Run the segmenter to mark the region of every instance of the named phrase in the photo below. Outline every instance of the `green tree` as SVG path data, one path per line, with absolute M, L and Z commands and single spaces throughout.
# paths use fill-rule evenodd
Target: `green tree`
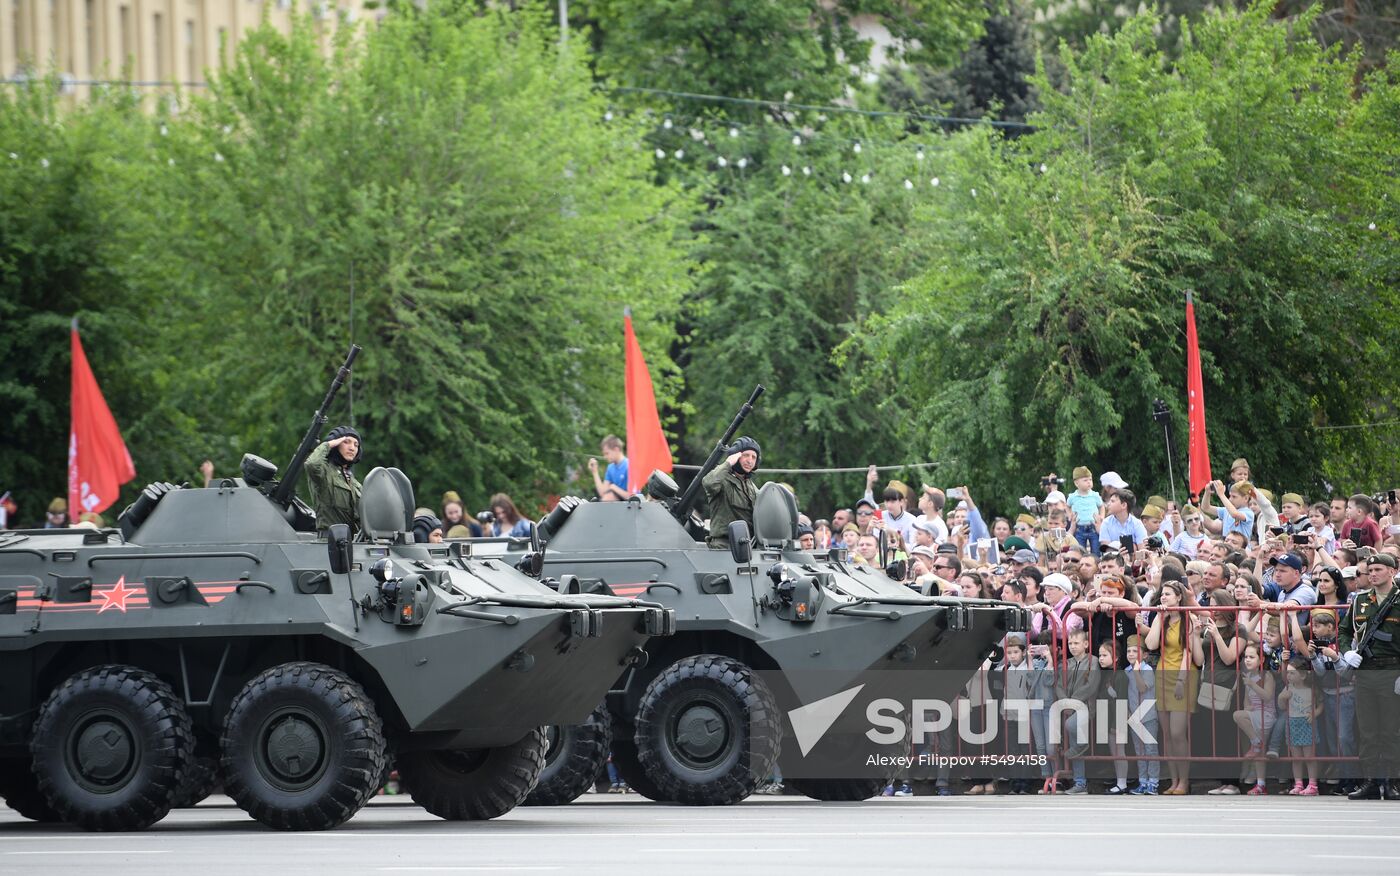
M 980 32 L 985 13 L 981 0 L 665 0 L 591 0 L 578 6 L 579 19 L 592 23 L 600 50 L 598 69 L 611 84 L 751 98 L 825 102 L 841 97 L 860 82 L 859 70 L 871 59 L 872 37 L 862 35 L 860 24 L 879 24 L 891 35 L 890 58 L 941 64 L 953 59 Z
M 831 354 L 861 319 L 883 310 L 889 290 L 929 265 L 931 251 L 919 247 L 918 206 L 935 191 L 926 172 L 932 154 L 920 160 L 922 143 L 903 137 L 898 122 L 846 122 L 833 123 L 809 139 L 774 126 L 763 126 L 741 138 L 725 167 L 711 170 L 714 205 L 705 216 L 704 238 L 697 254 L 706 267 L 685 312 L 689 340 L 677 357 L 686 374 L 686 400 L 692 412 L 686 429 L 686 457 L 701 458 L 752 386 L 761 381 L 769 390 L 746 429 L 763 443 L 765 467 L 846 467 L 902 459 L 907 451 L 888 421 L 875 417 L 880 392 L 860 370 L 838 366 Z M 847 476 L 790 478 L 806 508 L 816 510 L 859 497 L 862 476 Z M 731 157 L 745 153 L 753 163 L 741 169 Z
M 675 377 L 666 356 L 677 302 L 689 284 L 683 223 L 691 207 L 674 187 L 654 185 L 635 128 L 603 125 L 604 101 L 593 92 L 584 51 L 560 51 L 544 14 L 461 8 L 399 11 L 373 30 L 343 34 L 329 58 L 322 53 L 313 24 L 299 20 L 287 37 L 266 27 L 242 42 L 235 66 L 214 76 L 209 93 L 173 120 L 154 160 L 169 169 L 157 200 L 171 211 L 167 230 L 144 251 L 169 284 L 188 292 L 180 299 L 200 353 L 210 364 L 191 376 L 189 398 L 218 399 L 202 409 L 209 430 L 234 437 L 236 447 L 281 460 L 294 446 L 350 339 L 366 347 L 355 369 L 354 412 L 370 464 L 400 465 L 413 477 L 426 506 L 449 487 L 478 503 L 499 488 L 533 497 L 557 487 L 577 448 L 623 425 L 621 309 L 630 304 L 664 402 L 674 395 Z M 333 418 L 349 418 L 347 392 Z
M 0 491 L 13 490 L 21 510 L 16 524 L 39 521 L 50 497 L 66 495 L 70 381 L 69 326 L 73 317 L 80 317 L 83 344 L 136 463 L 138 474 L 182 479 L 199 461 L 185 461 L 179 445 L 195 431 L 190 417 L 167 398 L 165 391 L 181 378 L 174 346 L 149 342 L 168 327 L 162 306 L 167 294 L 143 286 L 130 256 L 132 243 L 153 233 L 158 218 L 133 208 L 149 185 L 149 164 L 140 160 L 156 131 L 131 92 L 101 92 L 79 105 L 67 106 L 55 81 L 38 80 L 24 87 L 0 89 L 0 409 L 6 413 L 6 428 L 0 440 Z
M 1080 464 L 1119 470 L 1134 487 L 1165 490 L 1166 461 L 1160 431 L 1148 417 L 1152 398 L 1166 398 L 1175 417 L 1178 473 L 1185 455 L 1183 293 L 1196 290 L 1211 446 L 1220 463 L 1247 454 L 1264 484 L 1320 492 L 1323 481 L 1359 488 L 1399 475 L 1393 434 L 1318 428 L 1370 422 L 1395 405 L 1396 365 L 1395 156 L 1400 150 L 1394 79 L 1371 78 L 1372 93 L 1360 103 L 1350 97 L 1356 61 L 1325 50 L 1302 29 L 1271 20 L 1265 4 L 1244 13 L 1213 14 L 1186 31 L 1186 45 L 1175 65 L 1155 46 L 1153 15 L 1137 16 L 1112 36 L 1090 36 L 1083 51 L 1061 48 L 1067 86 L 1059 91 L 1037 76 L 1045 110 L 1030 117 L 1038 131 L 1009 143 L 981 130 L 956 135 L 949 177 L 959 203 L 924 213 L 938 264 L 903 290 L 887 315 L 870 320 L 850 351 L 869 360 L 915 412 L 905 436 L 1005 503 L 1032 488 L 1036 474 Z
M 986 21 L 984 33 L 965 50 L 957 64 L 949 69 L 920 63 L 889 68 L 881 74 L 879 94 L 883 102 L 892 108 L 924 113 L 939 111 L 961 118 L 989 117 L 1004 121 L 1021 121 L 1037 106 L 1029 80 L 1035 69 L 1035 43 L 1027 7 L 1020 2 L 1005 3 L 988 3 L 991 14 Z

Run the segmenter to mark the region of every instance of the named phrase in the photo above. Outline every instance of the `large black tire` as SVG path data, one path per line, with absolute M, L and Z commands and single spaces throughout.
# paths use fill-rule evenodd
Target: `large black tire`
M 172 804 L 172 809 L 190 808 L 195 806 L 213 793 L 218 783 L 218 761 L 210 757 L 196 757 L 191 764 Z
M 770 774 L 778 756 L 782 735 L 781 717 L 773 694 L 748 666 L 734 659 L 718 655 L 699 655 L 680 660 L 665 669 L 644 692 L 637 715 L 635 739 L 642 768 L 665 799 L 691 805 L 725 805 L 742 801 Z
M 836 802 L 847 802 L 862 801 L 878 795 L 887 784 L 887 780 L 871 778 L 825 779 L 802 779 L 784 778 L 784 784 L 801 794 L 816 800 Z
M 583 723 L 575 725 L 559 725 L 546 729 L 546 743 L 545 764 L 537 782 L 524 801 L 526 805 L 561 805 L 569 803 L 585 793 L 593 784 L 600 771 L 604 770 L 612 742 L 611 717 L 606 706 L 599 706 Z
M 514 744 L 492 748 L 457 751 L 405 751 L 397 756 L 399 773 L 412 799 L 430 813 L 446 820 L 483 820 L 495 818 L 510 811 L 524 801 L 538 779 L 545 763 L 546 738 L 543 728 L 536 728 Z
M 61 818 L 39 791 L 36 777 L 33 772 L 31 758 L 23 757 L 0 760 L 0 796 L 10 808 L 25 818 L 42 823 L 60 822 Z
M 38 789 L 60 819 L 87 830 L 116 831 L 144 829 L 166 816 L 193 757 L 194 740 L 190 717 L 170 686 L 153 674 L 130 666 L 106 665 L 82 671 L 62 683 L 44 703 L 35 722 L 31 750 Z
M 343 673 L 318 663 L 295 662 L 275 666 L 251 680 L 233 700 L 222 731 L 220 767 L 226 790 L 238 806 L 262 823 L 281 830 L 319 830 L 332 828 L 351 818 L 378 789 L 385 762 L 385 745 L 380 718 L 362 686 Z
M 672 802 L 652 780 L 647 774 L 642 766 L 635 740 L 635 733 L 630 723 L 624 724 L 619 723 L 614 725 L 613 739 L 611 749 L 611 760 L 623 782 L 633 791 L 650 800 L 658 802 Z

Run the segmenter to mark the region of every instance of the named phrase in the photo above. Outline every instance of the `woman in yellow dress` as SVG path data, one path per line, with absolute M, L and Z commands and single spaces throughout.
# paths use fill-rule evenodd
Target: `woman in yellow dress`
M 1167 611 L 1155 611 L 1145 642 L 1147 649 L 1159 652 L 1156 686 L 1160 729 L 1163 737 L 1161 751 L 1168 758 L 1167 765 L 1172 781 L 1170 788 L 1161 793 L 1169 795 L 1185 795 L 1189 790 L 1189 733 L 1190 716 L 1196 705 L 1197 693 L 1197 674 L 1188 645 L 1190 623 L 1186 612 L 1170 610 L 1196 604 L 1188 592 L 1177 581 L 1163 581 L 1152 604 Z

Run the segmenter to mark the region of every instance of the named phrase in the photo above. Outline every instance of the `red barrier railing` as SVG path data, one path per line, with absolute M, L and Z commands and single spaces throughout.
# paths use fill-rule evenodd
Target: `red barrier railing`
M 1259 783 L 1268 773 L 1270 763 L 1288 764 L 1294 769 L 1295 789 L 1305 778 L 1314 785 L 1329 764 L 1345 779 L 1344 765 L 1360 761 L 1356 754 L 1322 753 L 1317 748 L 1325 737 L 1335 750 L 1342 739 L 1355 737 L 1344 732 L 1345 708 L 1324 708 L 1327 696 L 1343 697 L 1350 682 L 1335 676 L 1331 696 L 1315 683 L 1311 664 L 1303 681 L 1311 703 L 1305 725 L 1311 744 L 1286 747 L 1289 740 L 1288 697 L 1280 707 L 1278 699 L 1289 684 L 1287 662 L 1297 652 L 1309 658 L 1310 628 L 1293 621 L 1302 613 L 1328 609 L 1340 617 L 1346 606 L 1300 606 L 1292 603 L 1243 606 L 1114 607 L 1107 612 L 1107 632 L 1089 616 L 1082 619 L 1094 660 L 1103 641 L 1115 641 L 1107 671 L 1125 669 L 1123 649 L 1117 644 L 1120 615 L 1133 619 L 1129 628 L 1145 642 L 1154 616 L 1179 616 L 1187 626 L 1182 668 L 1160 666 L 1164 642 L 1150 652 L 1157 656 L 1153 672 L 1158 752 L 1151 755 L 1117 741 L 1121 731 L 1102 744 L 1099 710 L 1090 707 L 1086 727 L 1088 751 L 1070 758 L 1069 716 L 1061 714 L 1057 745 L 1039 737 L 1033 722 L 1029 744 L 1022 747 L 1011 735 L 1018 730 L 1007 709 L 1000 710 L 1000 742 L 968 747 L 959 732 L 946 732 L 924 744 L 928 751 L 964 759 L 995 753 L 1008 756 L 1025 747 L 1032 755 L 1046 754 L 1053 780 L 1074 775 L 1076 762 L 1082 779 L 1089 764 L 1114 762 L 1116 783 L 1123 784 L 1131 764 L 1160 763 L 1175 778 L 1161 780 L 1188 788 L 1190 764 L 1239 764 L 1238 781 Z M 1052 684 L 1067 683 L 1066 665 L 1070 656 L 1067 618 L 1043 619 L 1041 626 L 1050 633 L 1048 651 Z M 1174 694 L 1169 698 L 1185 708 L 1164 710 L 1163 682 L 1183 669 L 1184 696 Z M 1194 619 L 1204 617 L 1211 626 L 1218 615 L 1229 615 L 1235 622 L 1221 630 L 1220 641 Z M 1256 647 L 1262 660 L 1257 670 L 1241 672 L 1246 647 Z M 1165 730 L 1171 714 L 1185 714 L 1184 735 Z M 1277 757 L 1269 757 L 1271 735 L 1276 737 L 1282 724 L 1284 734 Z M 1270 618 L 1277 618 L 1279 646 L 1270 648 Z M 1003 691 L 1009 691 L 1010 670 L 1004 662 L 999 668 Z M 1163 624 L 1163 634 L 1180 635 L 1175 624 Z M 972 684 L 988 685 L 986 673 L 974 678 Z M 1054 794 L 1058 781 L 1050 781 L 1044 788 Z M 1033 639 L 1026 633 L 1029 663 Z M 1236 775 L 1216 775 L 1233 784 Z M 1198 664 L 1194 653 L 1199 642 L 1201 658 Z

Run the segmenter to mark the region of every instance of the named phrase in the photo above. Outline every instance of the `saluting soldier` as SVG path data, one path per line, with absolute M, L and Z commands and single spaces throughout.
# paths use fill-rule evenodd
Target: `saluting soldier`
M 327 433 L 327 440 L 318 445 L 307 457 L 304 468 L 309 480 L 312 505 L 317 517 L 316 525 L 319 533 L 323 533 L 332 525 L 340 523 L 348 524 L 354 533 L 359 531 L 361 485 L 350 468 L 362 458 L 361 438 L 357 431 L 348 426 L 338 426 Z
M 761 459 L 760 445 L 751 437 L 743 436 L 728 448 L 727 467 L 717 467 L 703 478 L 703 484 L 711 512 L 711 521 L 707 543 L 710 547 L 727 548 L 729 544 L 727 528 L 730 523 L 737 520 L 744 520 L 752 531 L 753 524 L 753 509 L 758 491 L 751 479 Z
M 1398 561 L 1391 555 L 1377 552 L 1368 560 L 1367 569 L 1371 589 L 1357 594 L 1351 613 L 1351 624 L 1344 624 L 1339 636 L 1344 662 L 1355 670 L 1355 707 L 1361 758 L 1365 782 L 1348 796 L 1354 800 L 1377 799 L 1400 800 L 1400 787 L 1390 784 L 1400 766 L 1400 667 L 1400 599 L 1392 599 L 1386 611 L 1380 610 L 1395 588 Z M 1371 636 L 1365 647 L 1356 650 L 1368 632 Z

